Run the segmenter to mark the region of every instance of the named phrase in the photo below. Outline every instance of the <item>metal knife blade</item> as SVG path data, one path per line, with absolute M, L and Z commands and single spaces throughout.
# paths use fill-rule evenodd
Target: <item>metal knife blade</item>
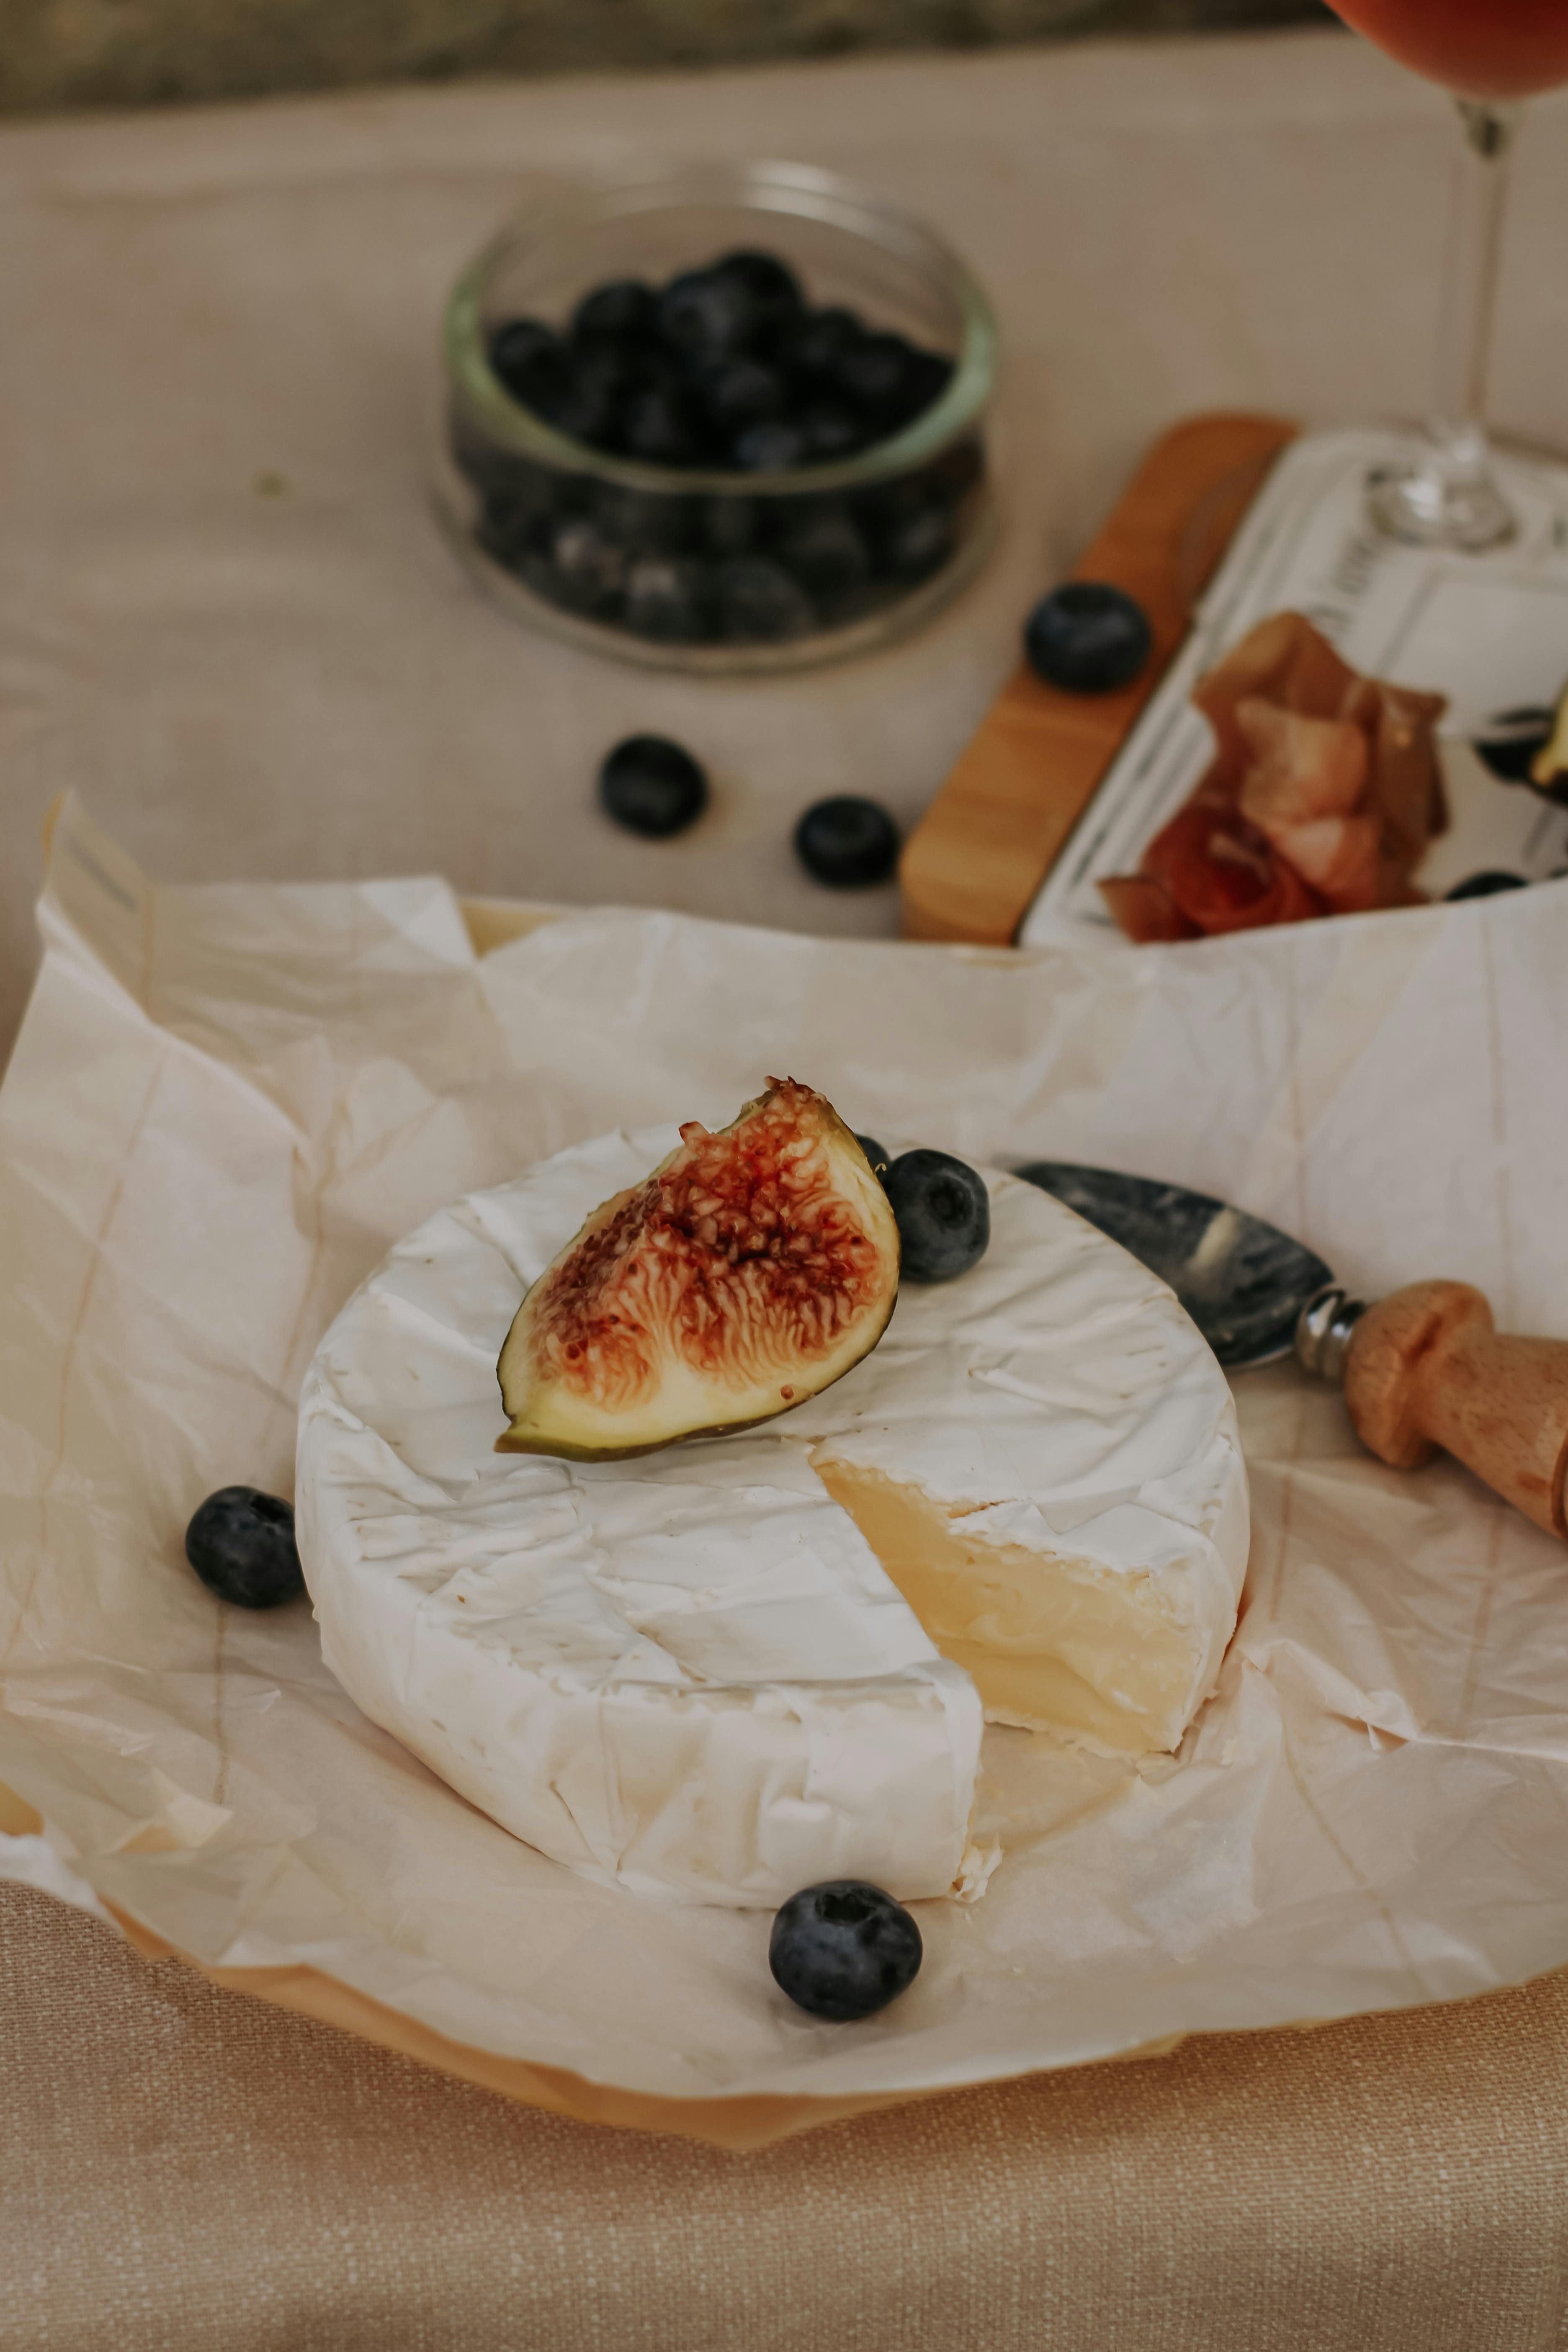
M 1332 1279 L 1330 1268 L 1315 1253 L 1259 1218 L 1182 1186 L 1077 1163 L 1041 1160 L 1016 1169 L 1018 1176 L 1051 1193 L 1129 1251 L 1172 1288 L 1223 1365 L 1233 1370 L 1258 1365 L 1290 1354 L 1303 1309 Z

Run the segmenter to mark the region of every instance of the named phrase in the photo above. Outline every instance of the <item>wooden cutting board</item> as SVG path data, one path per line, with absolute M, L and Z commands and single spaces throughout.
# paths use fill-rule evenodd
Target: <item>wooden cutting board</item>
M 1290 422 L 1264 416 L 1215 414 L 1184 420 L 1155 442 L 1074 572 L 1074 576 L 1115 583 L 1135 597 L 1148 614 L 1155 641 L 1152 657 L 1133 687 L 1110 696 L 1073 696 L 1049 687 L 1021 663 L 906 845 L 900 866 L 903 934 L 911 939 L 1008 944 L 1141 711 L 1186 636 L 1194 601 L 1207 583 L 1279 453 L 1299 432 Z

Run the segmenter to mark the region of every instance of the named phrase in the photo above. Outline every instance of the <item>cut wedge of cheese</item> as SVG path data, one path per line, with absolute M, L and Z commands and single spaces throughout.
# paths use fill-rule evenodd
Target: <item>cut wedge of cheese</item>
M 944 1894 L 962 1873 L 985 1715 L 1122 1751 L 1173 1748 L 1214 1681 L 1234 1623 L 1247 1549 L 1247 1492 L 1228 1388 L 1207 1347 L 1165 1287 L 1047 1194 L 989 1171 L 994 1238 L 979 1267 L 949 1285 L 904 1287 L 882 1343 L 828 1391 L 755 1431 L 606 1464 L 494 1454 L 504 1423 L 493 1364 L 521 1296 L 600 1201 L 645 1175 L 676 1139 L 662 1129 L 602 1138 L 440 1213 L 395 1250 L 326 1334 L 301 1402 L 297 1507 L 300 1549 L 329 1664 L 364 1711 L 506 1828 L 574 1869 L 648 1895 L 771 1908 L 814 1879 L 865 1876 L 905 1899 Z

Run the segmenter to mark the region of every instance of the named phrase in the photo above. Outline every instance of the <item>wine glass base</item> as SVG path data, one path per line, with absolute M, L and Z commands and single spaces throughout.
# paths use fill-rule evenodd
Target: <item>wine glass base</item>
M 1380 472 L 1369 479 L 1367 503 L 1370 517 L 1383 533 L 1402 543 L 1477 553 L 1499 546 L 1516 534 L 1516 517 L 1486 473 L 1448 473 L 1436 467 L 1414 465 L 1407 468 Z

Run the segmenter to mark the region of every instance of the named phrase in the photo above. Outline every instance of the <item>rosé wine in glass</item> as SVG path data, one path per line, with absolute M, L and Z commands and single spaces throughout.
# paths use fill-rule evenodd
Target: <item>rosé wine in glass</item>
M 1457 97 L 1465 148 L 1440 335 L 1435 404 L 1425 455 L 1372 485 L 1368 501 L 1373 520 L 1388 534 L 1406 542 L 1479 551 L 1511 537 L 1515 520 L 1491 476 L 1483 419 L 1507 163 L 1524 98 L 1568 80 L 1568 0 L 1330 0 L 1339 15 L 1396 60 L 1449 89 Z
M 1332 0 L 1338 14 L 1394 59 L 1461 97 L 1493 100 L 1525 98 L 1568 80 L 1568 0 Z

